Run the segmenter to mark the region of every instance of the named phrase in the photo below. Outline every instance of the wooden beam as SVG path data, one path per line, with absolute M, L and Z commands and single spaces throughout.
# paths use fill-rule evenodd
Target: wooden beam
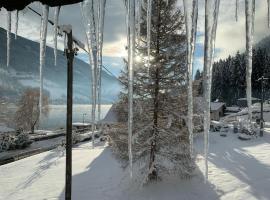
M 0 9 L 3 8 L 4 8 L 10 11 L 17 10 L 21 10 L 25 8 L 28 5 L 33 2 L 41 2 L 42 4 L 46 4 L 50 6 L 50 7 L 61 6 L 78 3 L 84 1 L 82 0 L 1 0 L 0 3 Z

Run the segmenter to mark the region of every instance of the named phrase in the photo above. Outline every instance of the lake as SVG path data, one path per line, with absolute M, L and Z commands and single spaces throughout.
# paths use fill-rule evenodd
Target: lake
M 42 117 L 39 129 L 52 129 L 65 128 L 66 124 L 66 105 L 50 105 L 49 108 L 50 109 L 48 117 Z M 86 122 L 90 123 L 91 121 L 91 110 L 92 106 L 90 105 L 81 105 L 75 104 L 77 105 L 73 105 L 73 123 L 76 122 Z M 101 119 L 103 119 L 106 115 L 112 105 L 101 105 Z

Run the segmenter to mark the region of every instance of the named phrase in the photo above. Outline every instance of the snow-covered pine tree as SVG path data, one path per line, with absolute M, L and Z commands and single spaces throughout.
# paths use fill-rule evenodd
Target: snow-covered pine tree
M 168 5 L 166 0 L 152 0 L 152 7 L 151 38 L 151 53 L 149 75 L 147 65 L 147 23 L 146 19 L 147 11 L 147 0 L 144 0 L 142 4 L 141 33 L 140 41 L 137 41 L 136 50 L 136 62 L 134 68 L 134 112 L 133 143 L 132 147 L 134 164 L 133 168 L 134 170 L 133 174 L 138 174 L 137 178 L 144 183 L 154 180 L 159 180 L 171 175 L 186 178 L 191 176 L 194 169 L 194 161 L 189 153 L 189 139 L 186 121 L 187 108 L 186 67 L 186 52 L 185 37 L 184 20 L 182 12 L 176 6 L 176 0 L 169 0 Z M 128 102 L 126 93 L 121 93 L 120 99 L 115 108 L 118 113 L 119 121 L 124 122 L 109 130 L 110 139 L 110 143 L 117 157 L 122 161 L 124 165 L 128 166 L 127 129 L 127 114 Z M 122 74 L 121 78 L 127 89 L 127 69 Z

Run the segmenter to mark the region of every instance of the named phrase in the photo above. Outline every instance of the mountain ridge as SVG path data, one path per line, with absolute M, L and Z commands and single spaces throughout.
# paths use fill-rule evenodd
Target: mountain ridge
M 13 32 L 11 35 L 10 67 L 6 67 L 6 31 L 0 27 L 0 49 L 4 50 L 0 52 L 0 97 L 12 100 L 17 99 L 24 89 L 28 87 L 39 87 L 39 43 L 27 39 L 19 36 L 15 40 Z M 53 48 L 47 46 L 46 51 L 46 55 L 44 71 L 44 89 L 49 92 L 52 103 L 60 104 L 65 102 L 66 96 L 66 82 L 67 62 L 62 50 L 57 51 L 58 55 L 57 60 L 57 66 L 54 66 L 54 55 Z M 74 103 L 91 103 L 91 70 L 89 64 L 75 57 L 74 60 L 73 84 L 74 98 Z M 116 78 L 103 71 L 102 74 L 102 104 L 111 103 L 115 101 L 121 88 L 120 84 Z

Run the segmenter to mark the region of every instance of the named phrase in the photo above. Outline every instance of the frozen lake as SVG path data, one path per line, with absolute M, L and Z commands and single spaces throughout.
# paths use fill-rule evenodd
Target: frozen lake
M 65 128 L 66 122 L 66 105 L 50 105 L 49 107 L 50 109 L 48 117 L 46 117 L 41 120 L 40 129 L 52 129 Z M 80 105 L 76 104 L 78 105 L 73 105 L 73 122 L 83 122 L 83 117 L 85 122 L 91 122 L 91 105 Z M 101 120 L 105 117 L 111 106 L 112 105 L 102 105 L 101 108 Z

